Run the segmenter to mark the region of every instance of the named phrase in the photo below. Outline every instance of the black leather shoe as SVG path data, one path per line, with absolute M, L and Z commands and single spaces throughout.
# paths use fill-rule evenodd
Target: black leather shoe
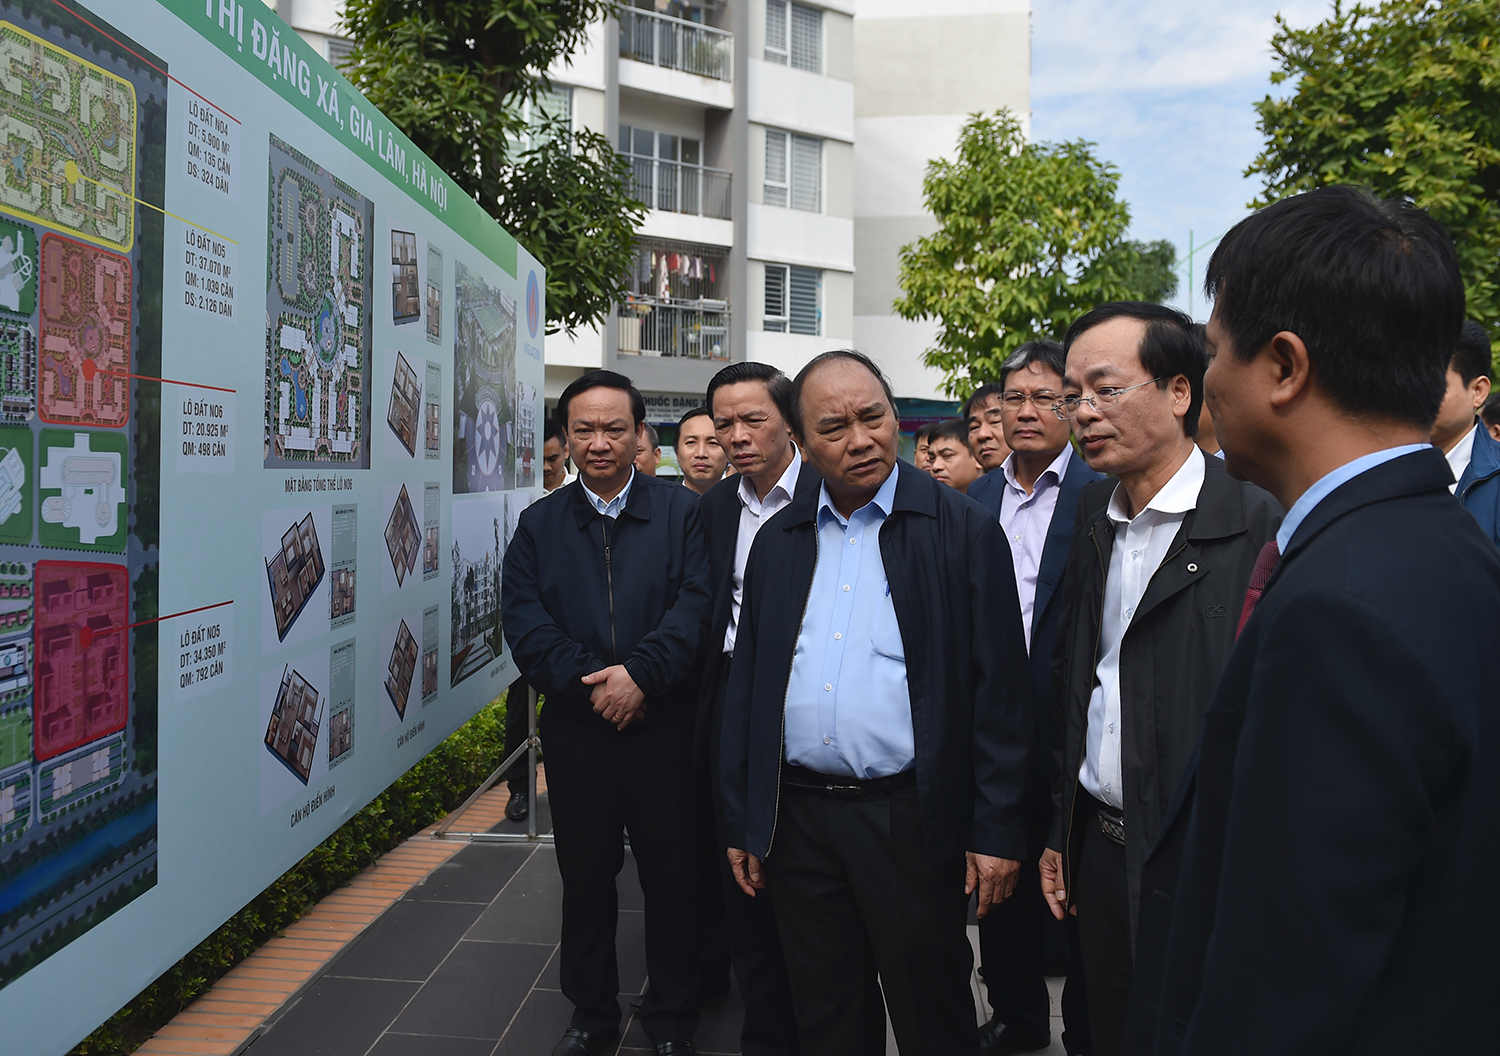
M 656 1044 L 655 1049 L 657 1056 L 694 1056 L 696 1051 L 690 1042 L 669 1042 Z
M 614 1033 L 608 1034 L 584 1031 L 570 1026 L 552 1051 L 552 1056 L 600 1056 L 616 1040 L 618 1035 Z
M 1021 1029 L 1014 1029 L 1002 1022 L 996 1017 L 992 1017 L 979 1031 L 979 1051 L 982 1056 L 1007 1056 L 1019 1052 L 1028 1052 L 1047 1048 L 1050 1044 L 1050 1032 L 1046 1029 L 1028 1032 Z
M 530 811 L 529 792 L 524 790 L 511 795 L 505 811 L 506 819 L 512 821 L 521 821 L 528 818 Z

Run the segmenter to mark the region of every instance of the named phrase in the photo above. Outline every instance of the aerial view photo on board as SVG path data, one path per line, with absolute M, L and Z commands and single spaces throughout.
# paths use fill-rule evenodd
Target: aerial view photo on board
M 5 986 L 153 887 L 157 876 L 157 744 L 160 383 L 136 380 L 160 375 L 169 73 L 166 62 L 74 0 L 0 0 L 0 988 Z
M 514 439 L 512 402 L 516 377 L 516 301 L 489 283 L 480 275 L 455 262 L 455 401 L 453 463 L 453 494 L 494 491 L 515 487 L 510 451 Z
M 504 504 L 500 495 L 453 502 L 452 507 L 453 544 L 452 558 L 450 688 L 482 670 L 501 655 L 503 648 L 499 607 L 500 582 L 503 551 L 501 532 Z
M 0 184 L 0 209 L 125 253 L 134 245 L 134 206 L 137 133 L 137 93 L 130 81 L 5 20 L 0 22 L 0 158 L 6 176 Z
M 268 468 L 323 463 L 369 468 L 369 377 L 373 203 L 359 192 L 274 135 L 270 137 L 270 189 L 267 267 L 265 464 Z

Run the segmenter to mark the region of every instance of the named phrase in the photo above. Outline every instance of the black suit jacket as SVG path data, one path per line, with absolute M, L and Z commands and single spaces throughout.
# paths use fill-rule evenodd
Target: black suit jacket
M 1231 656 L 1205 720 L 1200 743 L 1147 864 L 1134 996 L 1128 1026 L 1130 1051 L 1169 1054 L 1494 1052 L 1494 1004 L 1500 989 L 1500 915 L 1492 893 L 1500 868 L 1500 829 L 1493 804 L 1500 775 L 1500 650 L 1500 556 L 1474 520 L 1446 490 L 1452 476 L 1441 452 L 1427 448 L 1366 471 L 1329 494 L 1299 526 Z
M 738 496 L 741 478 L 734 474 L 722 480 L 701 497 L 699 507 L 707 544 L 709 560 L 709 580 L 713 597 L 711 615 L 705 642 L 702 685 L 695 736 L 695 761 L 700 767 L 706 765 L 712 745 L 717 743 L 720 716 L 716 714 L 716 693 L 724 662 L 723 644 L 732 612 L 732 575 L 737 546 L 741 506 Z M 815 496 L 821 480 L 809 465 L 803 462 L 799 468 L 794 499 L 811 494 Z M 793 458 L 801 458 L 794 449 Z
M 1050 774 L 1057 744 L 1058 706 L 1052 670 L 1052 657 L 1058 632 L 1058 613 L 1062 606 L 1056 590 L 1065 571 L 1076 525 L 1078 504 L 1084 487 L 1102 479 L 1075 451 L 1068 461 L 1058 487 L 1058 495 L 1041 556 L 1033 605 L 1029 660 L 1037 728 L 1037 793 L 1036 844 L 1045 842 L 1052 811 L 1051 789 L 1056 780 Z M 1003 471 L 993 470 L 969 486 L 968 495 L 986 507 L 998 521 L 1005 482 Z M 1032 847 L 1039 856 L 1041 846 Z
M 614 521 L 602 516 L 592 506 L 578 480 L 526 507 L 504 557 L 500 597 L 503 630 L 522 675 L 547 698 L 546 707 L 573 720 L 608 726 L 594 711 L 582 676 L 617 663 L 624 665 L 648 701 L 642 727 L 680 717 L 690 721 L 699 686 L 689 679 L 697 662 L 709 613 L 708 560 L 695 492 L 673 483 L 636 472 L 624 510 Z
M 1154 574 L 1122 641 L 1119 672 L 1121 695 L 1121 761 L 1126 837 L 1127 881 L 1134 937 L 1142 865 L 1197 741 L 1201 721 L 1233 644 L 1237 620 L 1251 573 L 1263 544 L 1274 538 L 1283 511 L 1263 489 L 1231 479 L 1221 460 L 1195 452 L 1191 457 L 1204 457 L 1205 474 L 1196 508 L 1188 512 L 1163 561 Z M 1060 591 L 1064 601 L 1054 662 L 1062 726 L 1055 798 L 1058 808 L 1049 845 L 1062 852 L 1066 895 L 1074 897 L 1083 834 L 1094 821 L 1076 802 L 1081 786 L 1076 778 L 1085 755 L 1089 701 L 1096 683 L 1105 578 L 1109 573 L 1115 528 L 1106 511 L 1117 481 L 1110 478 L 1085 487 L 1079 506 L 1079 526 Z
M 1027 785 L 1035 729 L 1013 567 L 1003 533 L 983 507 L 900 460 L 893 509 L 880 530 L 880 549 L 905 653 L 916 753 L 915 767 L 925 842 L 934 861 L 969 851 L 1017 860 L 1026 853 Z M 728 841 L 764 859 L 771 854 L 780 796 L 785 701 L 795 649 L 817 559 L 817 490 L 808 490 L 772 518 L 759 532 L 748 560 L 740 623 L 724 710 L 721 766 Z

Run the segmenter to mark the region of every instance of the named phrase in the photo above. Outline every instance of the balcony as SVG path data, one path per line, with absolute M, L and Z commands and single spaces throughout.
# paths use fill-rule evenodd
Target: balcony
M 727 360 L 729 356 L 729 307 L 726 301 L 708 299 L 686 302 L 663 301 L 656 298 L 632 295 L 629 300 L 617 306 L 618 353 L 709 360 Z
M 649 11 L 628 8 L 618 11 L 620 30 L 620 57 L 655 66 L 725 82 L 732 82 L 733 35 L 728 32 Z
M 631 195 L 651 209 L 723 220 L 731 220 L 731 172 L 689 164 L 638 157 L 630 157 L 632 169 L 630 189 Z

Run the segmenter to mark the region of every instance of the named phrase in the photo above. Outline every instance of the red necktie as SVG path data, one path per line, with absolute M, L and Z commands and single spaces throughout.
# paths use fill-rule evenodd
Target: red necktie
M 1236 633 L 1237 639 L 1254 611 L 1277 565 L 1280 555 L 1276 541 L 1273 539 L 1265 544 L 1258 556 L 1250 578 L 1242 611 Z

